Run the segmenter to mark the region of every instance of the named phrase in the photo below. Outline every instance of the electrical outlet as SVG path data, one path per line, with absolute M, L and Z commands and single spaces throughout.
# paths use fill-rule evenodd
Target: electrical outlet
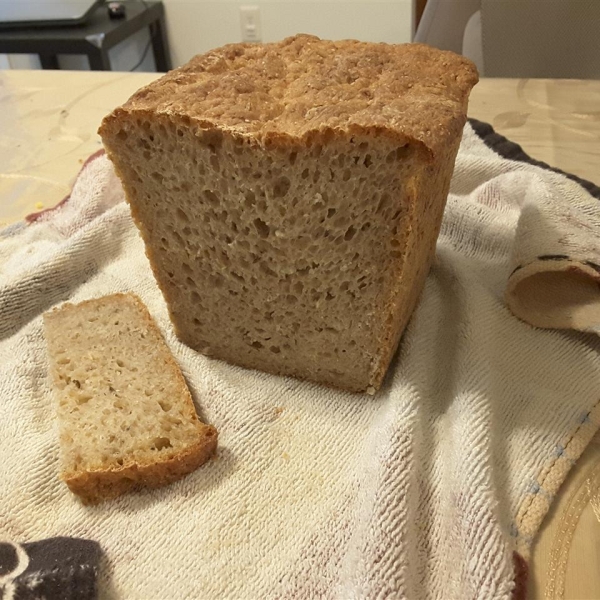
M 240 9 L 241 37 L 243 42 L 261 42 L 261 38 L 260 15 L 259 6 L 255 5 L 242 5 Z

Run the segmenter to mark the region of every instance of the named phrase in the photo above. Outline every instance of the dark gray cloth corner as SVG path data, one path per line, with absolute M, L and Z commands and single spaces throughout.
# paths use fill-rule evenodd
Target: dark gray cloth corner
M 66 537 L 56 537 L 33 542 L 18 544 L 5 541 L 0 543 L 0 600 L 11 598 L 16 600 L 91 600 L 97 597 L 97 582 L 102 550 L 97 542 L 90 540 Z

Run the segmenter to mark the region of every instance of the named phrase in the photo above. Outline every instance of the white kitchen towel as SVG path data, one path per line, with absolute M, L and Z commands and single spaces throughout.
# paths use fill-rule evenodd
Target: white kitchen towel
M 68 200 L 58 208 L 0 232 L 0 538 L 26 543 L 58 535 L 98 541 L 105 555 L 98 588 L 102 598 L 152 599 L 265 598 L 523 598 L 523 578 L 532 540 L 562 481 L 600 425 L 600 339 L 589 331 L 598 331 L 598 289 L 600 190 L 529 160 L 518 147 L 495 134 L 487 125 L 473 121 L 465 129 L 434 263 L 421 298 L 381 391 L 375 397 L 339 392 L 313 384 L 238 368 L 196 353 L 176 339 L 119 184 L 106 157 L 98 156 L 83 169 Z M 57 478 L 57 437 L 42 329 L 42 313 L 65 300 L 78 301 L 118 291 L 132 291 L 140 295 L 159 324 L 190 385 L 201 417 L 220 431 L 218 456 L 190 476 L 166 488 L 138 492 L 92 507 L 83 506 Z M 561 329 L 538 329 L 526 322 L 538 310 L 548 313 L 538 324 Z M 565 293 L 564 286 L 585 288 L 581 295 Z M 568 276 L 553 279 L 558 264 Z

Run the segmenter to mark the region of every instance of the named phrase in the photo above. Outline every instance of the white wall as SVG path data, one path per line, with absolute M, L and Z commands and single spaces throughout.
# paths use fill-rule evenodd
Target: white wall
M 176 0 L 163 0 L 165 5 L 167 25 L 173 65 L 177 66 L 184 63 L 194 55 L 224 44 L 241 41 L 240 6 L 247 5 L 259 6 L 263 42 L 275 41 L 300 32 L 314 34 L 324 38 L 335 39 L 354 38 L 366 41 L 381 41 L 394 43 L 411 41 L 413 17 L 412 0 Z M 148 33 L 142 32 L 110 51 L 113 70 L 128 70 L 137 63 L 145 47 Z M 11 56 L 8 63 L 0 54 L 0 68 L 39 68 L 39 61 L 36 56 Z M 87 69 L 87 59 L 78 57 L 59 57 L 61 68 Z M 137 70 L 154 70 L 151 50 L 145 61 Z
M 182 64 L 196 54 L 227 43 L 241 41 L 240 5 L 257 5 L 260 10 L 262 41 L 275 41 L 300 32 L 314 34 L 324 38 L 335 39 L 354 38 L 366 41 L 381 41 L 393 43 L 410 42 L 412 32 L 412 0 L 246 0 L 163 0 L 165 4 L 171 52 L 174 65 Z

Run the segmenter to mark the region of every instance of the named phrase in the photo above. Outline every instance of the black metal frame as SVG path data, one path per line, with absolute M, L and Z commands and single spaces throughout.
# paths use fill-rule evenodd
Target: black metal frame
M 80 26 L 66 27 L 45 27 L 0 31 L 0 53 L 38 54 L 43 69 L 59 69 L 57 54 L 66 54 L 87 55 L 91 70 L 111 70 L 108 50 L 144 28 L 149 28 L 153 52 L 157 71 L 166 72 L 172 68 L 166 31 L 165 14 L 163 3 L 159 1 L 130 1 L 126 2 L 126 18 L 111 20 L 108 15 L 107 7 L 103 4 L 97 8 L 86 23 Z

